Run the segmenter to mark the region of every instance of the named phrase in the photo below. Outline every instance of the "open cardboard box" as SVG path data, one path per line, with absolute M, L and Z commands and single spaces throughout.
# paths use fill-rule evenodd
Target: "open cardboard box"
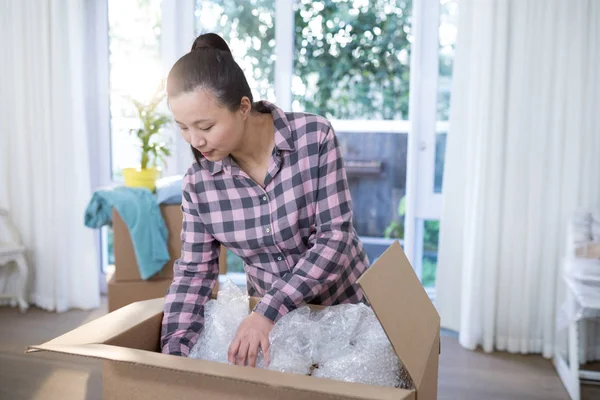
M 29 347 L 28 352 L 47 351 L 103 359 L 103 393 L 105 399 L 251 399 L 396 399 L 437 399 L 440 318 L 405 256 L 400 245 L 396 242 L 360 277 L 359 282 L 391 342 L 395 351 L 409 373 L 414 385 L 413 390 L 359 384 L 199 360 L 161 354 L 158 350 L 164 299 L 160 298 L 134 303 L 80 327 L 44 344 Z

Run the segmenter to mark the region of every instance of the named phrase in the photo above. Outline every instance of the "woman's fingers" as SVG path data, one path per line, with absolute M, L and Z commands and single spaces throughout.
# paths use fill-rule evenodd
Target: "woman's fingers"
M 261 349 L 264 356 L 267 367 L 270 362 L 269 339 L 269 334 L 274 324 L 265 317 L 258 314 L 253 313 L 244 320 L 238 329 L 237 333 L 228 350 L 228 360 L 230 364 L 236 364 L 242 366 L 247 365 L 255 368 L 259 348 Z
M 268 367 L 271 361 L 270 358 L 270 346 L 268 337 L 262 337 L 260 342 L 261 346 L 261 348 L 264 358 L 265 362 L 265 366 Z
M 236 362 L 236 356 L 237 356 L 241 341 L 240 340 L 238 336 L 236 335 L 229 348 L 228 353 L 228 360 L 230 364 L 235 364 Z
M 236 359 L 236 364 L 240 366 L 244 366 L 247 358 L 248 352 L 250 345 L 249 341 L 247 339 L 243 339 L 240 344 Z
M 256 362 L 260 341 L 256 339 L 255 339 L 250 342 L 249 341 L 248 358 L 248 366 L 254 367 L 256 366 Z

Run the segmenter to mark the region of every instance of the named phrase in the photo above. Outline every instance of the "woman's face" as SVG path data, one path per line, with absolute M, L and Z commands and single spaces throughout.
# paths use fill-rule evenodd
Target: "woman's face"
M 214 162 L 222 160 L 241 146 L 245 122 L 249 110 L 245 110 L 244 101 L 238 111 L 232 112 L 226 107 L 221 105 L 210 90 L 198 89 L 191 92 L 183 93 L 169 99 L 169 105 L 175 120 L 181 131 L 183 138 L 193 147 L 202 153 L 207 160 Z

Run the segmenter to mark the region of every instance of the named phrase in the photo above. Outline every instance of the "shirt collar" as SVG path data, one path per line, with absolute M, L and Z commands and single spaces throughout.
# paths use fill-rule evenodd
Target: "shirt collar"
M 290 123 L 284 111 L 274 104 L 267 101 L 261 101 L 256 104 L 256 109 L 260 112 L 270 112 L 273 118 L 275 131 L 275 147 L 279 150 L 290 151 L 294 151 L 295 149 Z

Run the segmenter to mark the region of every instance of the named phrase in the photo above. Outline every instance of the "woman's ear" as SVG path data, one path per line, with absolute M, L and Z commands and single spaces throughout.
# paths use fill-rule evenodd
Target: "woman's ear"
M 252 104 L 249 98 L 245 96 L 241 99 L 239 111 L 243 114 L 242 115 L 243 119 L 246 119 L 248 115 L 249 115 L 252 108 Z

